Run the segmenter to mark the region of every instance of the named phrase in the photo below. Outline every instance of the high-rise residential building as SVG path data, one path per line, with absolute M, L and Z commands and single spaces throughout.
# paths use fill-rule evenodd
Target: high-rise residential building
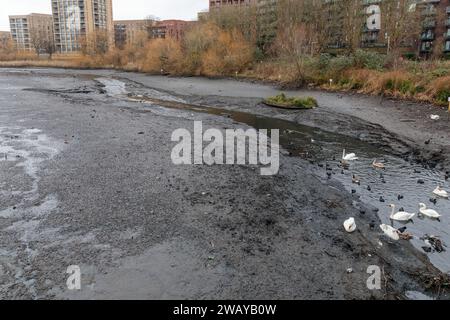
M 39 46 L 38 43 L 44 41 L 53 41 L 53 24 L 52 15 L 33 13 L 28 15 L 19 15 L 9 16 L 11 35 L 17 50 L 22 51 L 26 51 L 39 50 Z
M 150 29 L 154 23 L 153 21 L 145 20 L 118 20 L 114 22 L 114 30 L 115 46 L 119 48 L 123 48 L 127 44 L 132 44 L 138 41 L 142 40 L 143 37 L 148 38 Z
M 95 39 L 99 34 L 103 34 L 107 41 L 108 46 L 113 48 L 114 42 L 114 32 L 112 8 L 112 0 L 52 0 L 52 8 L 54 24 L 55 40 L 57 51 L 64 53 L 69 53 L 76 52 L 81 50 L 83 41 L 90 39 Z

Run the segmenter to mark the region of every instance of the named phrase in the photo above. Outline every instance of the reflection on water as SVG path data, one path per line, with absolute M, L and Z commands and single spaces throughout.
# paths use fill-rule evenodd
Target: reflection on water
M 240 112 L 187 104 L 176 101 L 170 101 L 139 97 L 139 101 L 153 105 L 230 117 L 234 121 L 244 123 L 257 129 L 280 129 L 280 144 L 293 155 L 312 160 L 323 165 L 317 168 L 317 172 L 324 177 L 331 173 L 331 177 L 341 182 L 349 192 L 355 191 L 360 196 L 362 201 L 379 208 L 379 215 L 383 223 L 390 224 L 389 216 L 392 210 L 387 206 L 392 203 L 408 212 L 417 213 L 419 203 L 423 202 L 430 208 L 437 210 L 442 216 L 441 222 L 415 218 L 413 223 L 407 225 L 409 233 L 414 234 L 413 244 L 421 250 L 425 244 L 419 239 L 426 234 L 438 236 L 446 244 L 450 244 L 450 220 L 446 216 L 450 210 L 450 201 L 443 199 L 438 199 L 435 205 L 429 200 L 434 198 L 432 191 L 440 184 L 449 192 L 450 186 L 448 182 L 444 180 L 444 173 L 435 170 L 424 168 L 420 164 L 411 163 L 399 157 L 388 154 L 381 149 L 357 139 L 284 120 L 272 118 Z M 439 253 L 429 253 L 430 261 L 444 272 L 450 272 L 450 251 Z M 343 170 L 340 166 L 340 159 L 344 148 L 349 152 L 355 152 L 360 160 L 352 162 L 348 170 Z M 373 169 L 372 165 L 374 158 L 386 164 L 386 170 Z M 352 175 L 357 175 L 361 184 L 357 185 L 352 183 Z M 384 198 L 384 202 L 380 202 L 380 197 Z M 424 184 L 418 183 L 419 178 Z M 402 227 L 398 223 L 395 227 Z M 134 102 L 138 98 L 132 98 Z

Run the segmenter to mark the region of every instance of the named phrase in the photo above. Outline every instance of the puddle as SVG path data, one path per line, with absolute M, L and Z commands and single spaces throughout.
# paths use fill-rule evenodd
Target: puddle
M 244 123 L 256 129 L 280 129 L 280 145 L 293 156 L 309 159 L 321 164 L 316 168 L 316 173 L 325 179 L 327 178 L 327 163 L 331 171 L 331 177 L 341 182 L 349 192 L 356 191 L 356 196 L 360 196 L 362 201 L 378 208 L 380 217 L 383 222 L 390 224 L 389 216 L 391 211 L 388 205 L 392 203 L 408 212 L 418 212 L 418 203 L 425 203 L 428 207 L 436 210 L 443 216 L 441 222 L 415 218 L 413 224 L 407 224 L 408 232 L 416 237 L 411 241 L 418 249 L 423 251 L 424 242 L 419 239 L 426 234 L 438 236 L 446 244 L 450 244 L 450 219 L 445 218 L 450 210 L 450 201 L 443 199 L 438 199 L 436 205 L 429 201 L 433 198 L 432 192 L 438 185 L 442 185 L 445 190 L 450 191 L 450 183 L 444 180 L 444 174 L 436 170 L 423 168 L 420 164 L 411 163 L 399 157 L 391 155 L 377 147 L 354 138 L 295 123 L 290 121 L 251 114 L 242 112 L 182 103 L 177 101 L 167 101 L 154 98 L 139 96 L 129 96 L 129 100 L 155 106 L 209 114 L 227 117 L 237 122 Z M 450 272 L 450 248 L 446 252 L 428 254 L 432 263 L 444 272 Z M 344 148 L 349 152 L 355 152 L 360 159 L 351 164 L 349 170 L 343 170 L 340 166 L 340 159 Z M 371 165 L 374 159 L 384 162 L 387 168 L 381 171 L 374 169 Z M 352 174 L 357 175 L 361 182 L 361 186 L 352 183 Z M 423 180 L 423 184 L 418 184 L 418 179 Z M 380 197 L 384 198 L 385 202 L 380 202 Z M 396 223 L 396 227 L 404 226 Z M 398 195 L 403 197 L 400 201 Z
M 107 78 L 96 78 L 95 80 L 99 82 L 103 85 L 107 95 L 112 96 L 120 96 L 126 94 L 126 86 L 124 82 L 118 80 Z

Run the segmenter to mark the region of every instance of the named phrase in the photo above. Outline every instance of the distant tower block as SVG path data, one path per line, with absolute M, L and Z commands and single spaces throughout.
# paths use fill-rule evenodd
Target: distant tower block
M 69 53 L 76 52 L 81 50 L 82 41 L 93 38 L 100 33 L 104 34 L 109 48 L 114 47 L 114 30 L 112 8 L 112 0 L 52 0 L 52 8 L 54 24 L 55 42 L 57 50 L 62 53 Z

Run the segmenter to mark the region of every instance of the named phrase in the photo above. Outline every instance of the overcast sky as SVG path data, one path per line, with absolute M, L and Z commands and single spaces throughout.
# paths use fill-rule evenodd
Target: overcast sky
M 113 0 L 113 12 L 115 20 L 124 19 L 139 19 L 144 18 L 149 15 L 153 15 L 164 19 L 168 19 L 172 18 L 177 19 L 191 20 L 196 19 L 198 12 L 208 8 L 208 0 Z M 8 15 L 35 13 L 51 13 L 51 0 L 0 0 L 0 31 L 9 31 L 9 24 Z

